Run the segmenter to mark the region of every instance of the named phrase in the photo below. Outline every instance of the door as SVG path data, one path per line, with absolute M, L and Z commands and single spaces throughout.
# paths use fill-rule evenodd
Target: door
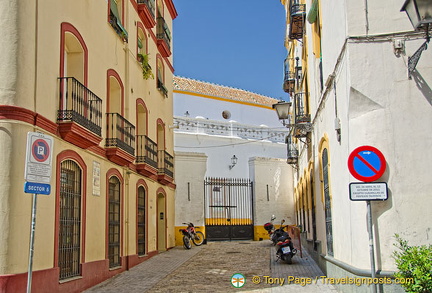
M 206 234 L 208 240 L 248 240 L 253 239 L 253 202 L 252 183 L 249 179 L 227 178 L 206 178 L 205 183 L 205 216 Z
M 166 240 L 166 208 L 165 195 L 161 193 L 159 193 L 157 199 L 157 242 L 158 250 L 160 251 L 164 251 L 167 249 Z

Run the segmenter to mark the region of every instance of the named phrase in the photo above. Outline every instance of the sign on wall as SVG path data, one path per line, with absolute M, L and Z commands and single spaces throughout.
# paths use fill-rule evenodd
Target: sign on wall
M 93 195 L 98 196 L 100 196 L 100 163 L 95 161 L 93 161 Z
M 349 187 L 350 191 L 350 200 L 354 201 L 383 200 L 388 200 L 388 193 L 387 184 L 384 182 L 374 182 L 372 183 L 350 183 Z
M 25 166 L 25 172 L 24 176 L 25 182 L 24 190 L 26 193 L 41 194 L 50 194 L 51 188 L 50 184 L 52 171 L 52 155 L 53 137 L 41 133 L 33 132 L 28 132 L 27 137 L 26 157 Z

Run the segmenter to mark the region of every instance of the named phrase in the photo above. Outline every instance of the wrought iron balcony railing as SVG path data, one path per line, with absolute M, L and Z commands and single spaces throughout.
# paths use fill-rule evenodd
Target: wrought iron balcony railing
M 292 0 L 290 6 L 290 16 L 289 37 L 291 39 L 302 39 L 304 33 L 305 25 L 306 9 L 306 5 L 304 4 L 300 4 L 299 5 L 298 0 Z
M 302 123 L 311 122 L 311 119 L 310 114 L 305 113 L 304 104 L 305 93 L 297 93 L 294 98 L 295 120 L 295 124 Z
M 118 113 L 106 113 L 107 123 L 107 127 L 106 140 L 105 147 L 116 147 L 121 149 L 127 152 L 132 155 L 134 155 L 135 134 L 135 126 L 133 125 Z
M 306 137 L 308 132 L 312 131 L 311 116 L 310 114 L 306 113 L 304 106 L 303 107 L 304 103 L 305 93 L 296 93 L 294 99 L 294 121 L 295 123 L 294 136 L 298 138 L 302 137 Z
M 171 38 L 171 33 L 167 24 L 164 18 L 162 17 L 158 17 L 157 20 L 157 31 L 156 29 L 157 35 L 157 39 L 163 40 L 165 43 L 168 49 L 169 50 L 170 50 Z
M 101 110 L 102 104 L 102 100 L 86 87 L 73 77 L 58 77 L 59 85 L 59 108 L 57 118 L 57 122 L 75 122 L 101 137 L 101 130 L 102 114 Z
M 137 164 L 144 163 L 149 165 L 157 169 L 158 165 L 157 156 L 158 158 L 157 144 L 145 135 L 137 135 L 137 147 L 136 151 L 137 153 L 136 158 L 136 162 Z
M 158 153 L 158 165 L 159 173 L 165 174 L 170 177 L 173 178 L 174 165 L 173 162 L 173 156 L 171 155 L 167 152 L 163 150 L 159 150 Z
M 288 136 L 286 141 L 287 147 L 287 163 L 290 164 L 297 164 L 298 160 L 298 156 L 299 154 L 297 149 L 295 145 L 292 141 L 292 140 L 291 136 Z
M 128 42 L 128 33 L 122 24 L 118 14 L 117 6 L 113 4 L 112 6 L 111 4 L 111 9 L 109 17 L 109 22 L 117 34 L 121 37 L 124 42 Z
M 155 0 L 137 0 L 137 4 L 145 4 L 151 14 L 154 19 L 155 15 Z
M 168 97 L 168 91 L 165 86 L 163 82 L 162 82 L 160 78 L 158 78 L 157 81 L 157 87 L 165 97 Z
M 295 88 L 295 72 L 285 71 L 283 87 L 283 90 L 288 93 L 293 93 Z

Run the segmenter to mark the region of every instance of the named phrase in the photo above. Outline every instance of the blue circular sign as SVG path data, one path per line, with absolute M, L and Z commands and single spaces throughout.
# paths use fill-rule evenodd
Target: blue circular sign
M 382 153 L 377 149 L 371 146 L 362 146 L 355 149 L 350 155 L 348 159 L 348 166 L 351 174 L 357 179 L 366 182 L 370 182 L 374 181 L 378 179 L 384 174 L 386 167 L 386 162 L 384 157 Z

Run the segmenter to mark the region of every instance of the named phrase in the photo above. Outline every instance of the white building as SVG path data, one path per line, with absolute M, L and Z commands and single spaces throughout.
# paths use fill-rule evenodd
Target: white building
M 326 2 L 318 0 L 309 1 L 281 0 L 287 12 L 287 31 L 285 44 L 288 52 L 284 85 L 291 95 L 293 104 L 293 123 L 299 117 L 306 117 L 312 128 L 311 132 L 293 139 L 293 144 L 298 150 L 298 171 L 295 176 L 297 223 L 304 227 L 304 241 L 329 277 L 358 277 L 371 276 L 370 250 L 367 223 L 367 201 L 350 201 L 350 183 L 360 182 L 351 175 L 348 168 L 348 159 L 351 152 L 359 146 L 373 146 L 382 152 L 386 160 L 386 172 L 376 181 L 388 183 L 388 200 L 372 202 L 372 216 L 375 269 L 378 276 L 391 276 L 396 269 L 393 253 L 396 233 L 408 240 L 410 245 L 431 244 L 432 207 L 430 170 L 432 137 L 430 132 L 432 123 L 432 50 L 424 51 L 412 75 L 412 80 L 408 78 L 408 60 L 425 41 L 425 32 L 414 32 L 405 12 L 400 12 L 404 0 L 360 1 L 354 0 Z M 370 292 L 368 287 L 342 285 L 338 288 L 346 292 Z M 382 291 L 402 290 L 395 286 L 383 286 Z M 303 73 L 293 74 L 301 65 Z M 290 82 L 295 87 L 289 90 Z
M 190 221 L 199 226 L 206 224 L 207 239 L 257 239 L 269 237 L 262 226 L 274 213 L 279 220 L 283 218 L 289 223 L 295 223 L 294 215 L 292 177 L 292 168 L 286 162 L 286 147 L 285 140 L 288 130 L 280 124 L 271 105 L 278 101 L 252 92 L 175 76 L 174 81 L 175 166 L 176 190 L 176 226 L 183 226 L 182 223 Z

